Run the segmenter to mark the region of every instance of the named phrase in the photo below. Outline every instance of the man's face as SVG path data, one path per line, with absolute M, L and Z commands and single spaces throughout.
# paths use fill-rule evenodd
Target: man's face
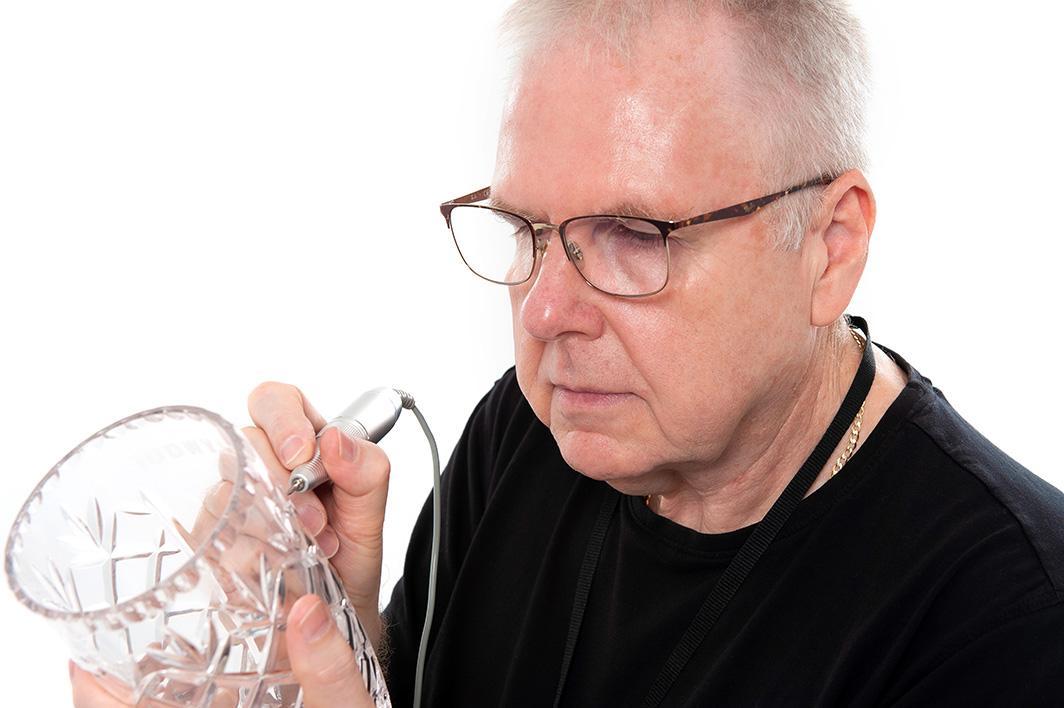
M 621 492 L 642 493 L 650 476 L 669 470 L 694 471 L 733 452 L 728 443 L 739 432 L 762 423 L 752 412 L 769 407 L 783 382 L 798 380 L 795 352 L 812 345 L 809 302 L 813 272 L 802 252 L 780 253 L 771 248 L 771 233 L 760 215 L 679 230 L 670 244 L 671 266 L 667 288 L 652 297 L 632 299 L 614 297 L 590 288 L 566 259 L 555 231 L 533 281 L 510 288 L 518 383 L 538 417 L 551 430 L 568 465 L 591 478 L 608 480 Z M 695 28 L 665 17 L 654 32 L 671 32 L 676 41 L 638 46 L 630 64 L 599 59 L 587 67 L 580 43 L 569 43 L 523 73 L 503 122 L 492 194 L 538 221 L 557 223 L 576 215 L 618 212 L 618 204 L 642 204 L 657 218 L 679 219 L 773 192 L 762 175 L 756 121 L 742 110 L 732 48 L 722 25 Z M 578 395 L 564 388 L 615 392 L 615 396 Z

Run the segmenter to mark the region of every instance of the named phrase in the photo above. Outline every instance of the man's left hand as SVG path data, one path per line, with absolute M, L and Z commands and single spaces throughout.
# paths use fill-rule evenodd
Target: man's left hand
M 302 687 L 305 708 L 374 708 L 374 703 L 365 688 L 353 652 L 341 635 L 326 605 L 320 597 L 309 593 L 296 601 L 288 616 L 286 640 L 291 667 L 297 681 Z
M 289 614 L 286 635 L 286 641 L 291 667 L 297 681 L 302 687 L 305 708 L 374 708 L 374 703 L 365 688 L 352 651 L 340 634 L 334 621 L 322 599 L 315 595 L 309 594 L 297 599 Z M 125 708 L 133 705 L 132 700 L 116 698 L 95 676 L 70 662 L 70 672 L 73 689 L 74 705 L 79 708 Z M 227 702 L 227 696 L 218 696 L 212 705 L 234 705 L 236 698 L 230 697 L 233 702 Z M 159 705 L 152 700 L 143 705 L 152 706 Z

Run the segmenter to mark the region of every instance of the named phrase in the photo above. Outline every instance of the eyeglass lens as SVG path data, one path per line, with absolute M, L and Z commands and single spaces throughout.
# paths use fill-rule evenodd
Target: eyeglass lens
M 565 240 L 569 242 L 569 257 L 585 279 L 601 290 L 618 295 L 641 295 L 656 292 L 664 286 L 668 271 L 667 244 L 655 224 L 633 218 L 601 216 L 590 216 L 571 220 L 565 226 Z M 525 221 L 501 211 L 473 206 L 455 206 L 450 217 L 452 234 L 465 263 L 480 277 L 503 284 L 518 284 L 530 278 L 534 264 L 533 232 Z

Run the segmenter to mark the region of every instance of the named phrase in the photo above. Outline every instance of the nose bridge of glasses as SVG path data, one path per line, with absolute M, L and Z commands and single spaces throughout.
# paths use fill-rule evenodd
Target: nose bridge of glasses
M 560 227 L 554 224 L 538 222 L 533 222 L 532 224 L 535 243 L 535 250 L 539 256 L 543 256 L 549 244 L 551 231 L 557 231 L 564 243 L 565 239 L 561 235 Z M 568 247 L 562 247 L 568 260 L 573 261 Z M 563 243 L 563 246 L 568 245 Z

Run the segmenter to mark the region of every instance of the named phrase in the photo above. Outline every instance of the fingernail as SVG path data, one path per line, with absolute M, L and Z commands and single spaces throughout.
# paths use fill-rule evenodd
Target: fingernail
M 294 435 L 286 439 L 280 449 L 282 460 L 286 467 L 292 467 L 294 463 L 304 451 L 306 444 L 299 436 Z
M 303 618 L 300 624 L 300 631 L 305 642 L 311 643 L 322 637 L 326 632 L 331 621 L 331 617 L 326 611 L 324 603 L 320 599 L 315 601 L 315 606 Z
M 339 438 L 339 452 L 342 459 L 347 462 L 353 462 L 357 455 L 357 446 L 354 440 L 342 431 L 338 430 Z
M 339 545 L 339 541 L 338 537 L 333 529 L 326 527 L 315 537 L 315 541 L 321 551 L 327 558 L 331 558 L 338 551 Z
M 323 530 L 326 520 L 324 516 L 318 508 L 310 504 L 296 505 L 297 515 L 304 528 L 310 535 L 315 536 Z

